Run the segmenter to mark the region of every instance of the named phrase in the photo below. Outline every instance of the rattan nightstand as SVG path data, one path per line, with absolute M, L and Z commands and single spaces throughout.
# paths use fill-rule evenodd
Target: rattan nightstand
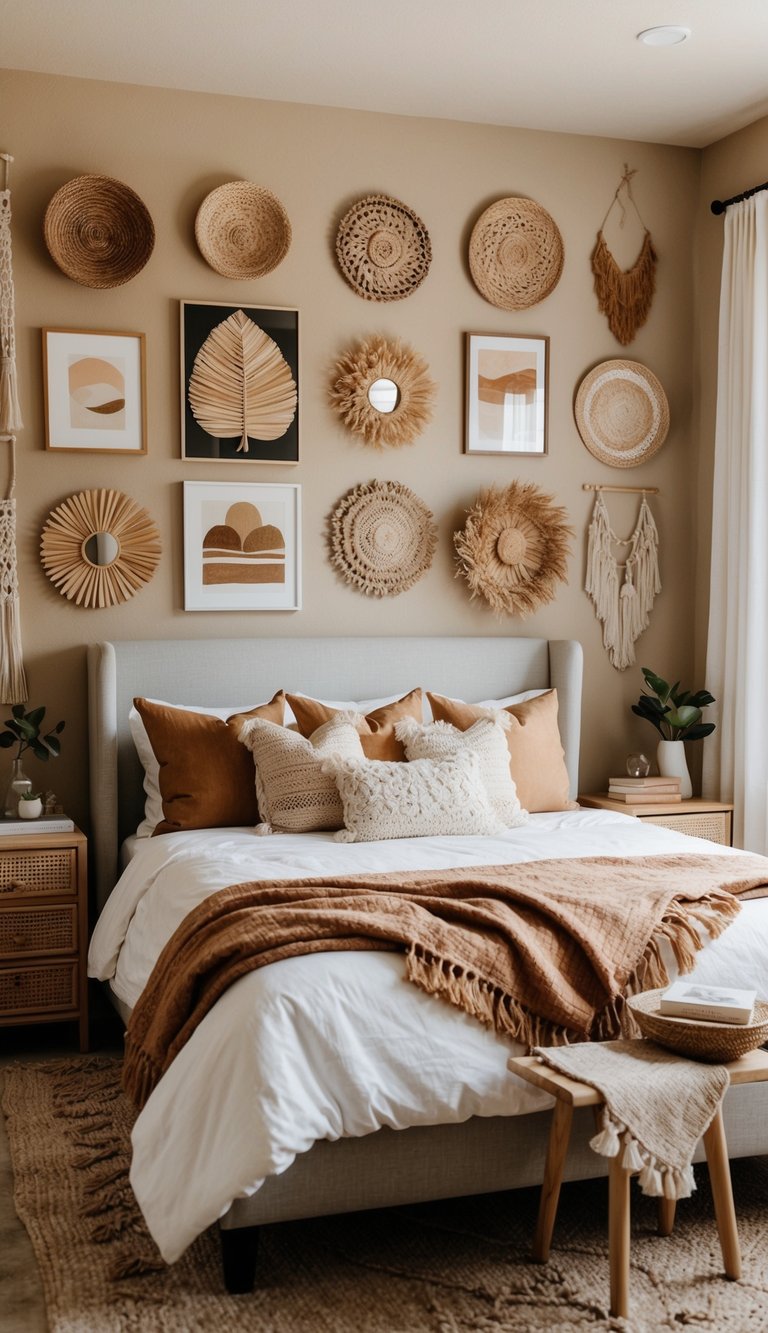
M 69 833 L 33 833 L 0 837 L 0 1027 L 64 1021 L 78 1021 L 80 1051 L 88 1050 L 87 933 L 87 844 L 85 836 L 77 829 Z
M 619 813 L 643 819 L 654 824 L 725 845 L 732 845 L 732 804 L 697 798 L 676 802 L 632 803 L 613 800 L 606 794 L 578 795 L 578 802 L 581 806 L 615 811 Z

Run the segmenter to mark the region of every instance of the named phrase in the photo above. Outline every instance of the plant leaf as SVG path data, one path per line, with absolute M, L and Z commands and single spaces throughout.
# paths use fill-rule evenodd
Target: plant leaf
M 663 702 L 665 703 L 670 693 L 670 687 L 668 683 L 660 677 L 656 675 L 648 668 L 642 668 L 642 672 L 646 682 L 649 687 L 659 698 Z
M 197 422 L 206 432 L 217 438 L 242 438 L 237 452 L 249 452 L 248 437 L 258 440 L 276 440 L 284 435 L 294 419 L 297 405 L 297 389 L 289 366 L 275 342 L 239 309 L 215 327 L 197 352 L 190 377 L 188 394 L 190 406 Z
M 681 729 L 685 729 L 699 722 L 701 717 L 701 710 L 689 705 L 683 705 L 678 709 L 669 712 L 666 717 L 666 721 L 670 726 Z
M 693 726 L 686 730 L 684 740 L 691 740 L 699 739 L 711 734 L 715 729 L 715 723 L 701 723 Z

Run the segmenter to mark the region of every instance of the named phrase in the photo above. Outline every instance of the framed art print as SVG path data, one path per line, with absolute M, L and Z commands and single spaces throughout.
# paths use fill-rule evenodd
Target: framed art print
M 146 403 L 145 336 L 141 333 L 44 328 L 42 334 L 46 435 L 46 449 L 119 454 L 146 454 Z
M 300 486 L 285 484 L 183 482 L 184 525 L 184 608 L 191 611 L 296 610 L 301 606 Z
M 298 312 L 291 309 L 183 300 L 180 304 L 181 330 L 181 389 L 182 457 L 189 460 L 295 464 L 299 462 L 299 417 Z
M 475 454 L 545 455 L 547 451 L 547 418 L 549 337 L 537 337 L 467 334 L 467 402 L 465 452 Z

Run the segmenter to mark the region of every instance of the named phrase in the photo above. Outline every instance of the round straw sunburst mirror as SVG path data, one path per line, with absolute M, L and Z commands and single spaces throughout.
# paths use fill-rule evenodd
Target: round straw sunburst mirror
M 158 529 L 146 510 L 122 492 L 111 490 L 90 490 L 72 495 L 53 510 L 44 524 L 41 536 L 41 560 L 47 576 L 62 595 L 84 608 L 104 608 L 126 601 L 151 579 L 159 562 L 161 547 Z
M 436 386 L 428 374 L 428 365 L 420 355 L 399 340 L 373 336 L 346 352 L 335 365 L 329 400 L 348 429 L 375 448 L 400 447 L 413 442 L 431 419 Z

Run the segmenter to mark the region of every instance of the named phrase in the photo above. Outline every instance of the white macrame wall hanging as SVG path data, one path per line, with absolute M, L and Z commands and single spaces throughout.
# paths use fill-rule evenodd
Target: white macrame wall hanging
M 593 603 L 597 617 L 603 626 L 603 644 L 614 667 L 622 671 L 635 662 L 634 643 L 648 625 L 655 597 L 661 590 L 658 562 L 658 531 L 643 491 L 635 530 L 626 541 L 618 538 L 612 529 L 602 490 L 597 487 L 593 513 L 589 528 L 585 590 Z M 626 558 L 622 563 L 614 553 L 614 547 L 628 547 Z

